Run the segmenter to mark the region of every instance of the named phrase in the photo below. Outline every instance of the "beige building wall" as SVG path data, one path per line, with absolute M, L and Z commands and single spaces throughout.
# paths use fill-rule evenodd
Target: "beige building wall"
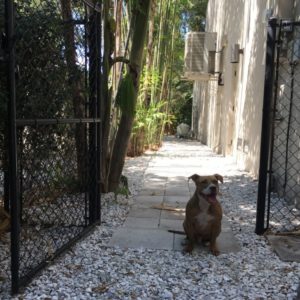
M 193 113 L 199 115 L 199 122 L 194 115 L 192 127 L 197 138 L 218 153 L 234 156 L 240 168 L 247 170 L 254 176 L 258 177 L 262 112 L 265 70 L 266 32 L 267 20 L 266 15 L 271 14 L 280 18 L 293 18 L 300 10 L 300 1 L 288 0 L 209 0 L 207 15 L 206 32 L 217 32 L 217 38 L 216 71 L 223 72 L 223 86 L 219 85 L 217 81 L 199 81 L 194 84 L 194 107 L 198 109 Z M 231 63 L 231 46 L 238 43 L 240 47 L 239 63 Z

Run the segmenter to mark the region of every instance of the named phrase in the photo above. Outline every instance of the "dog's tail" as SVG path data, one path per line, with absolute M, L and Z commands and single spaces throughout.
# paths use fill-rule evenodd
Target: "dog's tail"
M 167 231 L 172 233 L 184 235 L 186 234 L 184 231 L 174 230 L 171 229 Z

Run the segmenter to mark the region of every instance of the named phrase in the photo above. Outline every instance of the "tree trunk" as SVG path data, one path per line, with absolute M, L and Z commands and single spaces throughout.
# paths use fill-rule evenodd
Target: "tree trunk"
M 76 56 L 75 40 L 74 25 L 72 15 L 72 11 L 71 0 L 61 0 L 62 16 L 64 23 L 65 54 L 69 75 L 69 81 L 71 86 L 73 103 L 74 117 L 77 118 L 85 118 L 85 100 L 83 96 L 84 92 L 83 90 L 82 83 L 81 73 L 76 64 Z M 77 173 L 81 188 L 83 188 L 85 183 L 84 182 L 86 170 L 85 166 L 86 148 L 86 138 L 85 127 L 81 124 L 76 124 L 75 131 L 76 148 L 77 158 Z
M 165 13 L 165 0 L 160 0 L 159 7 L 159 28 L 157 40 L 157 43 L 154 51 L 154 55 L 152 69 L 152 73 L 157 72 L 159 76 L 160 74 L 160 59 L 162 55 L 161 47 L 163 32 L 163 28 Z M 158 82 L 156 81 L 152 81 L 151 84 L 151 97 L 150 101 L 153 103 L 158 101 L 156 101 L 156 95 L 158 88 Z
M 169 56 L 168 60 L 170 67 L 170 72 L 168 80 L 167 97 L 166 114 L 166 118 L 170 117 L 169 116 L 170 103 L 172 94 L 172 84 L 173 70 L 174 56 L 175 36 L 175 31 L 176 25 L 175 27 L 176 21 L 176 7 L 177 1 L 175 0 L 173 11 L 172 21 L 173 27 L 171 37 L 171 47 L 169 51 L 168 50 Z M 162 141 L 165 130 L 165 122 L 163 122 L 163 123 L 160 135 L 160 144 Z
M 153 52 L 154 34 L 155 13 L 156 8 L 156 4 L 155 1 L 157 0 L 152 0 L 152 1 L 149 18 L 149 22 L 148 41 L 147 47 L 146 66 L 146 83 L 144 89 L 144 102 L 147 108 L 148 107 L 149 107 L 151 99 L 151 97 L 149 94 L 149 78 L 151 75 L 151 71 L 153 62 L 153 58 L 154 50 Z
M 101 78 L 102 82 L 101 85 L 102 89 L 101 94 L 101 109 L 102 131 L 102 148 L 100 162 L 101 160 L 101 192 L 108 192 L 108 179 L 110 159 L 109 139 L 109 135 L 111 124 L 111 104 L 112 92 L 113 91 L 109 90 L 108 83 L 109 75 L 111 67 L 111 55 L 114 51 L 113 40 L 114 38 L 112 26 L 109 14 L 109 2 L 104 0 L 103 7 L 104 40 L 103 59 L 103 70 Z
M 119 57 L 122 55 L 121 42 L 121 30 L 122 10 L 122 4 L 123 0 L 118 0 L 116 1 L 115 14 L 116 25 L 115 34 L 115 45 L 114 58 Z M 120 63 L 115 63 L 113 67 L 113 76 L 114 96 L 116 91 L 120 75 L 120 71 L 122 63 L 118 62 Z
M 132 46 L 130 54 L 129 73 L 133 80 L 135 91 L 134 99 L 133 100 L 135 108 L 138 94 L 139 81 L 142 64 L 145 39 L 147 30 L 148 18 L 151 0 L 139 0 L 137 9 L 134 11 L 132 16 L 133 24 Z M 134 115 L 122 112 L 121 118 L 117 133 L 112 155 L 110 172 L 109 177 L 109 191 L 115 191 L 119 184 L 119 180 L 124 166 L 125 158 L 134 120 Z

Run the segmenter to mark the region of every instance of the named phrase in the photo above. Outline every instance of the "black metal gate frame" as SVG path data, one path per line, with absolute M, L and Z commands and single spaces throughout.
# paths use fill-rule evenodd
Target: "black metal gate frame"
M 5 0 L 5 48 L 8 74 L 9 106 L 8 108 L 9 116 L 8 128 L 9 146 L 9 202 L 11 218 L 11 285 L 13 294 L 18 292 L 20 288 L 28 283 L 36 273 L 50 262 L 44 261 L 20 279 L 19 273 L 20 261 L 20 230 L 21 226 L 20 221 L 20 194 L 18 174 L 17 137 L 17 127 L 36 125 L 67 124 L 92 124 L 89 128 L 89 141 L 93 152 L 94 150 L 96 160 L 89 171 L 93 174 L 93 181 L 90 187 L 91 191 L 90 196 L 94 199 L 89 199 L 89 226 L 87 227 L 74 238 L 64 245 L 54 253 L 53 258 L 58 256 L 88 232 L 96 225 L 100 223 L 100 208 L 101 210 L 99 183 L 100 181 L 100 134 L 101 130 L 100 109 L 100 92 L 101 40 L 101 16 L 99 10 L 95 11 L 93 18 L 95 33 L 95 39 L 94 43 L 98 46 L 90 53 L 91 66 L 89 71 L 94 74 L 95 78 L 90 91 L 90 111 L 92 114 L 90 118 L 56 119 L 16 119 L 16 69 L 14 9 L 14 2 L 11 0 Z
M 258 195 L 257 206 L 256 227 L 255 232 L 258 234 L 263 234 L 265 230 L 265 207 L 266 203 L 267 181 L 267 176 L 269 168 L 269 155 L 270 133 L 270 123 L 271 117 L 270 112 L 273 95 L 274 60 L 275 56 L 276 33 L 277 19 L 274 18 L 269 20 L 267 31 L 266 63 L 265 78 L 264 90 L 263 107 L 262 125 L 261 134 L 261 144 L 259 178 Z
M 279 51 L 281 46 L 277 35 L 286 27 L 300 26 L 300 22 L 280 21 L 279 23 L 277 18 L 271 18 L 268 22 L 267 33 L 266 56 L 265 82 L 264 86 L 263 109 L 261 135 L 259 181 L 258 187 L 257 208 L 255 233 L 261 235 L 269 228 L 272 182 L 271 178 L 273 171 L 272 167 L 273 157 L 274 138 L 275 126 L 275 119 L 277 99 L 278 81 Z M 275 66 L 277 67 L 276 72 L 274 72 Z

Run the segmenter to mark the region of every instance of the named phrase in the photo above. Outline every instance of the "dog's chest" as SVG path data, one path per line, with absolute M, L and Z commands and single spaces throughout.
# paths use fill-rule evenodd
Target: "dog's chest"
M 209 208 L 209 204 L 207 202 L 200 198 L 199 203 L 200 213 L 195 216 L 196 222 L 199 227 L 204 228 L 208 225 L 210 221 L 214 219 L 214 216 L 208 213 Z
M 195 217 L 197 225 L 201 227 L 202 228 L 206 227 L 209 223 L 210 221 L 214 219 L 214 217 L 206 212 L 202 212 L 200 213 Z

